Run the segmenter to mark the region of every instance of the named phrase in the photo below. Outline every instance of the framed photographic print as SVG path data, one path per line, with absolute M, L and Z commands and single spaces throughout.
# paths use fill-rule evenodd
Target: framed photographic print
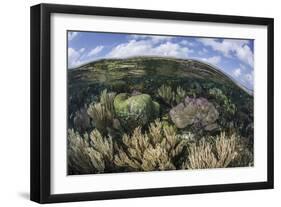
M 109 8 L 45 4 L 41 4 L 31 7 L 31 200 L 44 203 L 125 198 L 262 189 L 273 189 L 273 19 L 267 18 L 219 15 Z

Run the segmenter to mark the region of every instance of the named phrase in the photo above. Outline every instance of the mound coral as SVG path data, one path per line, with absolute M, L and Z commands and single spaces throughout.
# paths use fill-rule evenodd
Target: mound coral
M 114 102 L 114 107 L 116 114 L 116 115 L 120 120 L 124 126 L 129 126 L 133 129 L 138 126 L 143 126 L 154 120 L 159 114 L 160 107 L 158 103 L 154 101 L 152 101 L 151 96 L 147 94 L 139 94 L 129 97 L 128 93 L 120 93 L 115 97 Z

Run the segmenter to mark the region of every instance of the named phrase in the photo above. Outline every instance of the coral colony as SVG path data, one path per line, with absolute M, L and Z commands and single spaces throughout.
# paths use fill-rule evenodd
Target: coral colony
M 125 59 L 105 59 L 92 62 L 68 71 L 68 128 L 67 145 L 68 175 L 87 174 L 168 170 L 240 167 L 253 166 L 253 95 L 219 70 L 200 61 L 161 57 L 134 57 Z

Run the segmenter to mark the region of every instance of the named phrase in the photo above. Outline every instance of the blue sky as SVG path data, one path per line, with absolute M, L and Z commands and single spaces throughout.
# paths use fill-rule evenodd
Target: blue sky
M 100 59 L 109 58 L 123 58 L 135 56 L 164 56 L 188 59 L 195 59 L 203 61 L 218 67 L 218 68 L 226 73 L 243 85 L 249 89 L 253 90 L 254 68 L 254 40 L 215 38 L 192 37 L 172 36 L 162 36 L 150 35 L 113 33 L 91 32 L 72 32 L 68 31 L 68 68 L 73 68 L 85 63 Z

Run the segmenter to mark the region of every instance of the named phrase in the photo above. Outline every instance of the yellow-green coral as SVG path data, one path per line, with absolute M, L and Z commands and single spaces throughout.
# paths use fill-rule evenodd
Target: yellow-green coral
M 175 99 L 175 94 L 170 86 L 164 85 L 162 85 L 157 91 L 158 94 L 167 104 L 172 105 Z
M 162 100 L 169 105 L 172 106 L 176 104 L 178 104 L 183 101 L 186 96 L 187 96 L 187 92 L 182 87 L 178 86 L 175 91 L 173 90 L 171 86 L 163 85 L 157 90 L 157 93 L 160 98 L 161 97 Z
M 123 124 L 124 125 L 131 129 L 133 129 L 137 127 L 138 126 L 143 126 L 154 120 L 159 114 L 160 107 L 158 103 L 152 100 L 151 96 L 147 94 L 140 94 L 132 96 L 128 96 L 130 95 L 126 93 L 120 93 L 115 97 L 114 102 L 114 107 L 116 115 Z
M 177 104 L 184 100 L 184 99 L 187 95 L 187 93 L 182 87 L 178 86 L 176 90 L 175 96 L 175 100 Z

